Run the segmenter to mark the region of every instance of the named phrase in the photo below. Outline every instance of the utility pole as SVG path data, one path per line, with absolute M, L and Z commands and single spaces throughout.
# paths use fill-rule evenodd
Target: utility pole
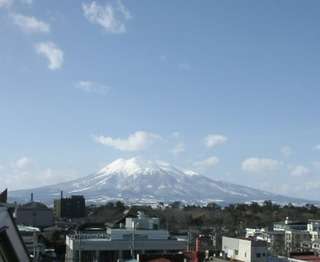
M 132 236 L 131 251 L 131 255 L 134 260 L 135 255 L 135 251 L 134 253 L 135 247 L 135 223 L 133 220 L 132 223 L 133 231 Z

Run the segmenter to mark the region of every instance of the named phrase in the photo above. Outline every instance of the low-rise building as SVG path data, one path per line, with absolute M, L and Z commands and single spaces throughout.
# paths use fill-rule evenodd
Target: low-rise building
M 25 225 L 34 227 L 43 228 L 51 226 L 54 224 L 53 213 L 52 209 L 47 207 L 45 204 L 38 202 L 32 201 L 21 206 L 17 206 L 15 212 L 16 219 L 16 223 L 20 225 Z
M 18 229 L 20 234 L 27 249 L 30 255 L 31 255 L 35 258 L 38 257 L 39 253 L 42 252 L 44 247 L 38 243 L 38 237 L 40 233 L 40 229 L 35 227 L 28 226 L 18 225 Z
M 92 261 L 96 259 L 99 261 L 113 262 L 121 259 L 136 258 L 136 254 L 161 253 L 176 253 L 187 250 L 187 240 L 175 238 L 169 235 L 168 231 L 166 230 L 159 229 L 159 219 L 155 218 L 150 218 L 144 215 L 144 213 L 140 212 L 137 218 L 126 218 L 126 223 L 119 228 L 108 228 L 104 231 L 88 232 L 84 233 L 78 232 L 72 235 L 67 235 L 66 240 L 66 261 Z
M 230 260 L 234 260 L 246 262 L 267 262 L 267 241 L 255 240 L 251 238 L 242 238 L 222 237 L 222 249 L 225 258 L 229 258 Z

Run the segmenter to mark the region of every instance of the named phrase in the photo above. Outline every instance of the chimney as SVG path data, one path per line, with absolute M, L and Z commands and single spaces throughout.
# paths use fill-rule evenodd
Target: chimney
M 63 197 L 63 192 L 62 189 L 60 194 L 61 200 Z
M 33 193 L 31 193 L 31 202 L 35 201 L 34 200 L 33 197 Z

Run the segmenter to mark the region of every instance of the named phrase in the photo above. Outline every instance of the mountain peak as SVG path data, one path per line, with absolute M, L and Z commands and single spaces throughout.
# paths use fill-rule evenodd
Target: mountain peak
M 120 173 L 125 173 L 129 175 L 132 174 L 139 172 L 139 173 L 143 173 L 150 172 L 163 169 L 165 166 L 169 166 L 166 163 L 158 161 L 152 161 L 139 156 L 128 159 L 125 159 L 121 158 L 114 161 L 103 168 L 97 173 L 103 174 Z
M 207 204 L 212 202 L 219 203 L 228 203 L 259 202 L 267 200 L 275 201 L 278 203 L 306 203 L 306 200 L 291 198 L 263 191 L 248 187 L 211 179 L 198 173 L 190 171 L 186 171 L 164 162 L 147 160 L 142 157 L 134 157 L 129 159 L 118 159 L 103 168 L 99 171 L 88 176 L 71 181 L 49 186 L 33 189 L 11 192 L 11 195 L 16 197 L 15 201 L 30 195 L 30 192 L 40 195 L 39 200 L 44 199 L 50 199 L 58 193 L 63 191 L 69 194 L 83 194 L 88 202 L 100 203 L 118 200 L 133 204 L 140 204 L 145 203 L 155 204 L 160 202 L 165 202 L 169 203 L 178 200 L 184 203 L 188 203 Z

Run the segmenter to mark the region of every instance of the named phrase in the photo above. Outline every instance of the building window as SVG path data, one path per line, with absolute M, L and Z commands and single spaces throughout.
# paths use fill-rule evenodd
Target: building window
M 256 255 L 257 258 L 260 258 L 261 256 L 260 252 L 259 254 L 258 252 Z

